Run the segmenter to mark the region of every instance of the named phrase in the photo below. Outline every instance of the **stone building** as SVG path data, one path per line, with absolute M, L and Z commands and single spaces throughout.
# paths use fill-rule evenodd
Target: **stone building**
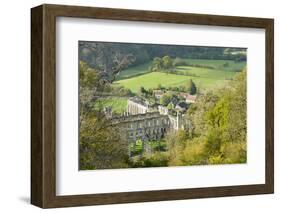
M 127 107 L 127 111 L 129 115 L 144 114 L 148 112 L 149 110 L 149 105 L 143 101 L 137 98 L 131 98 L 129 99 L 128 100 Z
M 197 98 L 197 96 L 195 95 L 191 95 L 189 94 L 186 98 L 186 102 L 189 103 L 195 103 Z
M 164 94 L 165 92 L 162 90 L 153 90 L 153 93 L 155 97 L 159 100 Z
M 128 100 L 127 111 L 123 116 L 112 118 L 112 124 L 117 125 L 121 133 L 121 137 L 125 140 L 129 142 L 135 142 L 136 140 L 149 141 L 154 140 L 158 140 L 164 137 L 165 133 L 170 130 L 175 130 L 184 129 L 188 126 L 187 124 L 187 120 L 180 112 L 175 116 L 169 114 L 167 108 L 159 105 L 157 110 L 149 108 L 148 104 L 139 100 L 140 99 L 132 98 Z
M 123 116 L 118 118 L 113 118 L 112 121 L 113 125 L 118 125 L 118 127 L 121 133 L 121 138 L 122 136 L 124 141 L 125 140 L 129 142 L 134 142 L 139 139 L 145 142 L 145 141 L 158 140 L 162 138 L 163 138 L 164 134 L 170 129 L 170 120 L 168 115 L 162 115 L 158 112 L 146 112 L 148 113 L 140 114 Z

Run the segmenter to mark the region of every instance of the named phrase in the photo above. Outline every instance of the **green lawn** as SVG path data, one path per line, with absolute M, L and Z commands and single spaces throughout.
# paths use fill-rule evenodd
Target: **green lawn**
M 210 89 L 216 87 L 223 85 L 234 77 L 237 73 L 237 71 L 241 71 L 246 66 L 246 62 L 237 62 L 230 60 L 214 60 L 192 59 L 185 59 L 187 63 L 194 65 L 204 65 L 213 67 L 213 69 L 197 67 L 195 66 L 177 66 L 175 70 L 183 75 L 171 74 L 167 74 L 163 72 L 149 72 L 148 69 L 152 62 L 141 65 L 129 68 L 121 72 L 117 79 L 114 83 L 114 85 L 119 85 L 131 89 L 132 92 L 138 92 L 141 86 L 147 89 L 152 88 L 156 88 L 160 84 L 165 87 L 173 86 L 172 87 L 178 86 L 185 85 L 189 79 L 192 79 L 200 90 Z
M 215 67 L 213 68 L 217 70 L 230 71 L 240 71 L 246 66 L 246 62 L 236 62 L 232 60 L 218 60 L 200 59 L 185 59 L 187 63 L 194 65 L 205 65 Z
M 127 98 L 125 97 L 102 97 L 104 98 L 99 98 L 95 103 L 95 108 L 103 109 L 106 106 L 111 106 L 112 108 L 112 112 L 117 113 L 123 113 L 127 108 Z
M 189 79 L 192 79 L 198 87 L 202 90 L 216 87 L 217 86 L 225 83 L 229 81 L 230 80 L 226 80 L 222 77 L 219 79 L 213 78 L 197 77 L 180 75 L 172 74 L 168 74 L 160 72 L 153 72 L 131 78 L 118 81 L 114 82 L 113 85 L 125 86 L 123 87 L 128 88 L 133 92 L 138 92 L 141 86 L 142 86 L 147 89 L 152 88 L 156 88 L 160 84 L 165 87 L 173 86 L 171 87 L 186 85 Z
M 226 71 L 214 69 L 203 68 L 187 66 L 178 66 L 176 70 L 181 73 L 187 75 L 193 75 L 198 77 L 214 79 L 220 80 L 231 79 L 235 76 L 237 72 L 231 71 Z
M 134 76 L 136 76 L 144 74 L 150 71 L 148 69 L 152 62 L 148 62 L 150 63 L 147 63 L 140 65 L 128 68 L 128 69 L 121 71 L 119 75 L 117 76 L 117 80 L 120 80 L 130 78 Z

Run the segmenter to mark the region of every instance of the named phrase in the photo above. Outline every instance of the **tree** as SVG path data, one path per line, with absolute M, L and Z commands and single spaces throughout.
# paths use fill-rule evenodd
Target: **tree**
M 83 88 L 94 89 L 98 86 L 97 83 L 98 79 L 96 70 L 93 69 L 88 66 L 86 62 L 80 61 L 79 64 L 79 84 L 80 88 Z
M 107 43 L 99 42 L 98 43 L 94 42 L 85 42 L 81 41 L 80 43 L 79 41 L 80 60 L 87 62 L 90 67 L 95 68 L 98 72 L 101 78 L 105 81 L 110 83 L 114 81 L 116 77 L 120 72 L 122 70 L 126 68 L 133 63 L 134 63 L 136 59 L 134 55 L 128 52 L 120 51 L 118 44 Z
M 114 168 L 127 167 L 126 163 L 128 150 L 127 144 L 120 138 L 120 130 L 109 121 L 105 117 L 102 111 L 104 109 L 97 109 L 92 106 L 96 100 L 96 91 L 105 85 L 100 85 L 98 76 L 95 70 L 91 68 L 84 62 L 80 61 L 79 66 L 79 97 L 80 101 L 79 130 L 79 165 L 80 169 L 97 169 Z
M 170 102 L 167 107 L 168 110 L 170 110 L 174 109 L 174 106 L 172 102 Z
M 151 98 L 153 95 L 153 89 L 149 88 L 147 91 L 148 94 Z
M 188 136 L 184 141 L 185 145 L 183 149 L 177 142 L 179 140 L 175 135 L 167 137 L 167 141 L 172 144 L 171 149 L 169 147 L 170 158 L 169 165 L 191 165 L 214 164 L 222 164 L 245 163 L 247 160 L 247 145 L 246 141 L 247 137 L 247 125 L 246 121 L 247 115 L 246 86 L 246 71 L 242 71 L 241 73 L 237 74 L 233 81 L 228 85 L 221 89 L 201 95 L 197 101 L 188 109 L 187 115 L 191 120 L 191 125 Z
M 219 156 L 221 153 L 221 147 L 222 143 L 221 132 L 219 128 L 211 128 L 213 129 L 209 129 L 204 146 L 204 152 L 207 158 L 209 158 L 213 156 Z
M 98 90 L 100 86 L 98 78 L 96 71 L 88 66 L 86 62 L 80 61 L 79 64 L 79 98 L 80 110 L 80 114 L 82 114 L 86 112 L 90 106 L 91 104 L 91 100 L 93 100 L 95 96 L 96 91 Z M 81 121 L 81 117 L 80 115 L 80 119 Z
M 152 70 L 154 71 L 158 71 L 162 69 L 163 62 L 161 58 L 157 57 L 156 56 L 153 60 L 152 66 L 153 66 Z
M 163 94 L 161 98 L 160 99 L 160 104 L 164 106 L 167 106 L 171 101 L 173 96 L 170 94 Z
M 170 56 L 164 56 L 163 58 L 157 57 L 154 58 L 153 61 L 152 65 L 150 69 L 150 70 L 155 71 L 167 70 L 167 71 L 173 67 L 173 62 Z
M 181 129 L 177 131 L 169 131 L 166 136 L 165 139 L 168 149 L 169 156 L 170 160 L 169 165 L 171 166 L 175 166 L 184 165 L 181 161 L 182 152 L 184 149 L 186 145 L 187 136 L 185 131 Z
M 148 92 L 142 85 L 140 88 L 140 94 L 146 97 L 148 93 Z
M 187 165 L 203 165 L 208 163 L 204 154 L 204 141 L 202 137 L 196 137 L 191 140 L 188 140 L 184 149 L 181 156 L 179 156 L 181 164 L 186 166 Z
M 191 94 L 192 95 L 196 94 L 197 90 L 197 88 L 195 84 L 192 79 L 190 79 L 187 84 L 187 92 Z
M 170 56 L 165 56 L 162 58 L 163 68 L 166 69 L 170 69 L 172 66 L 172 58 L 171 60 Z
M 126 142 L 121 140 L 120 131 L 117 126 L 112 125 L 110 121 L 106 119 L 102 113 L 95 111 L 91 111 L 79 116 L 84 116 L 80 123 L 79 136 L 79 166 L 81 170 L 90 169 L 95 169 L 120 168 L 127 167 L 127 159 L 128 147 Z

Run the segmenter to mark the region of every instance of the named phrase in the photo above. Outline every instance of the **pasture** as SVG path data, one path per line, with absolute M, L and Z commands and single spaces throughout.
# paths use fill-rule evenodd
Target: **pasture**
M 213 67 L 215 70 L 230 71 L 240 71 L 245 68 L 246 64 L 246 62 L 244 61 L 238 62 L 231 60 L 219 60 L 201 59 L 185 59 L 186 62 L 193 65 L 204 65 Z
M 197 77 L 213 79 L 218 80 L 229 80 L 233 78 L 237 72 L 230 71 L 226 71 L 213 69 L 203 68 L 188 66 L 178 66 L 176 69 L 177 73 L 180 73 L 184 75 L 196 76 Z
M 202 91 L 209 89 L 213 89 L 224 85 L 228 82 L 236 75 L 238 70 L 241 71 L 246 66 L 246 62 L 238 62 L 227 60 L 213 60 L 191 59 L 186 59 L 186 62 L 190 65 L 186 66 L 177 66 L 175 69 L 176 73 L 154 72 L 149 72 L 148 69 L 150 62 L 140 66 L 132 67 L 121 72 L 118 79 L 112 84 L 122 86 L 129 89 L 135 93 L 139 92 L 140 87 L 144 87 L 146 89 L 150 89 L 157 88 L 159 84 L 165 87 L 169 87 L 184 86 L 191 79 L 194 81 L 198 89 Z M 212 68 L 199 67 L 197 66 L 211 66 Z
M 143 75 L 131 78 L 118 81 L 114 82 L 113 85 L 124 86 L 124 87 L 129 89 L 133 92 L 135 93 L 139 92 L 140 88 L 141 87 L 145 87 L 143 88 L 150 89 L 157 88 L 159 84 L 160 84 L 165 87 L 170 87 L 183 86 L 187 84 L 188 80 L 192 79 L 200 90 L 209 89 L 213 88 L 220 84 L 228 82 L 230 80 L 201 77 L 198 77 L 181 75 L 173 74 L 169 74 L 161 72 L 152 72 Z
M 117 77 L 116 79 L 119 80 L 125 79 L 140 75 L 150 72 L 149 71 L 148 69 L 152 62 L 148 62 L 150 63 L 147 63 L 140 65 L 132 67 L 131 67 L 120 72 L 120 73 Z
M 125 97 L 103 97 L 96 100 L 94 106 L 97 110 L 98 109 L 102 110 L 104 106 L 108 106 L 112 107 L 112 112 L 115 113 L 121 114 L 122 113 L 126 110 L 127 106 L 127 98 Z

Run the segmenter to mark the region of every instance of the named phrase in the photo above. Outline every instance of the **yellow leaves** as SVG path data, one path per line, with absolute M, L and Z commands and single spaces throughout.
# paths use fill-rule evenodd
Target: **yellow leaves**
M 208 163 L 211 164 L 223 164 L 224 162 L 224 160 L 221 155 L 216 155 L 218 156 L 212 156 L 208 159 Z
M 226 160 L 225 159 L 225 163 L 246 163 L 247 159 L 247 148 L 245 140 L 244 142 L 228 143 L 226 143 L 222 146 L 221 151 L 223 156 Z
M 126 145 L 121 139 L 119 129 L 111 124 L 108 120 L 105 119 L 103 115 L 98 112 L 89 112 L 81 115 L 79 115 L 83 117 L 82 122 L 80 122 L 80 133 L 79 137 L 80 143 L 80 166 L 83 168 L 87 168 L 89 167 L 98 169 L 113 168 L 117 168 L 126 167 L 126 158 L 128 151 L 127 143 Z
M 185 165 L 198 165 L 205 164 L 204 155 L 204 143 L 203 138 L 196 138 L 192 141 L 187 141 L 185 149 L 184 149 L 181 157 L 180 158 L 182 163 L 180 164 Z

